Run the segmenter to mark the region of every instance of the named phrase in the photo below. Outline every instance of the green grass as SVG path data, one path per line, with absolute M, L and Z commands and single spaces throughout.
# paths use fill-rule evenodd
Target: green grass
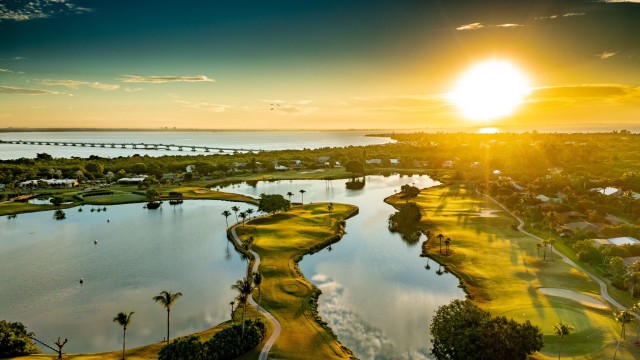
M 255 220 L 243 227 L 238 228 L 241 238 L 246 239 L 250 236 L 254 237 L 253 250 L 260 254 L 261 260 L 259 271 L 263 274 L 262 297 L 262 305 L 282 324 L 282 332 L 269 354 L 269 359 L 343 359 L 351 357 L 350 353 L 337 341 L 331 332 L 316 321 L 314 300 L 317 290 L 300 272 L 295 260 L 305 254 L 339 239 L 342 230 L 338 222 L 353 213 L 357 208 L 353 206 L 335 203 L 332 215 L 327 212 L 327 204 L 318 203 L 295 207 L 289 212 Z
M 543 287 L 563 288 L 599 297 L 599 287 L 590 278 L 564 263 L 557 257 L 552 261 L 547 250 L 547 261 L 538 258 L 536 245 L 537 240 L 511 229 L 514 219 L 485 197 L 469 191 L 460 184 L 453 184 L 423 190 L 416 200 L 423 213 L 423 226 L 436 235 L 440 233 L 451 238 L 451 255 L 439 255 L 439 239 L 433 238 L 428 252 L 432 258 L 446 265 L 447 269 L 459 277 L 476 304 L 496 315 L 504 315 L 520 321 L 528 320 L 541 328 L 544 334 L 545 346 L 535 357 L 541 359 L 557 357 L 559 338 L 553 334 L 553 325 L 561 320 L 574 326 L 577 331 L 566 338 L 563 347 L 564 357 L 580 359 L 597 359 L 612 358 L 620 326 L 613 320 L 610 310 L 600 310 L 586 306 L 572 300 L 543 294 L 536 289 Z M 618 359 L 640 359 L 640 350 L 629 340 L 635 338 L 635 322 L 627 330 L 628 341 L 624 343 L 618 354 Z M 476 215 L 483 209 L 496 210 L 495 217 L 481 217 Z M 395 196 L 387 200 L 393 205 L 405 202 Z

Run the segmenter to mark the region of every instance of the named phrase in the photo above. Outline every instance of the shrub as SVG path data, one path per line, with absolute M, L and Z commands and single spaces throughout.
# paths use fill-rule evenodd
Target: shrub
M 40 352 L 39 350 L 33 343 L 29 337 L 35 335 L 27 331 L 26 327 L 20 322 L 8 322 L 4 320 L 0 320 L 0 358 L 18 356 L 31 354 Z
M 237 324 L 227 327 L 214 335 L 211 339 L 203 343 L 195 336 L 186 337 L 177 339 L 162 348 L 159 354 L 159 360 L 213 360 L 234 359 L 254 348 L 261 343 L 266 335 L 266 325 L 259 319 L 256 323 L 248 319 L 245 323 L 245 330 L 244 337 L 242 337 L 242 324 Z

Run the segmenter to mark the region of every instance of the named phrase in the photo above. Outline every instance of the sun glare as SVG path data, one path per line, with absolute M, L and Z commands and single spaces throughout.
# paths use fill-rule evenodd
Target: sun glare
M 456 106 L 464 117 L 470 120 L 479 121 L 493 120 L 513 114 L 523 100 L 529 93 L 529 81 L 526 75 L 510 62 L 502 60 L 491 60 L 474 65 L 461 76 L 448 96 L 449 100 Z

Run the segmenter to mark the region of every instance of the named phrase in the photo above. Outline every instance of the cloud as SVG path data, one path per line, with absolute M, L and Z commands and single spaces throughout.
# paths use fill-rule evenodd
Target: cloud
M 81 87 L 88 87 L 105 91 L 113 91 L 118 89 L 121 85 L 108 84 L 96 82 L 89 82 L 73 80 L 53 80 L 45 79 L 40 82 L 40 84 L 48 86 L 62 86 L 73 89 L 77 89 Z
M 93 11 L 91 8 L 79 7 L 68 0 L 15 0 L 17 1 L 7 2 L 0 4 L 0 20 L 23 21 L 38 19 L 49 18 L 56 15 L 71 13 L 80 14 Z
M 52 91 L 37 89 L 23 88 L 19 87 L 5 86 L 0 85 L 0 94 L 13 94 L 36 95 L 61 95 L 74 96 L 71 94 L 60 92 Z
M 485 27 L 483 24 L 479 23 L 472 23 L 470 24 L 462 25 L 456 28 L 456 30 L 460 31 L 473 30 L 477 30 L 481 29 Z
M 0 68 L 0 73 L 4 72 L 9 73 L 14 73 L 14 72 L 8 69 Z
M 215 82 L 215 79 L 210 79 L 206 76 L 202 75 L 194 76 L 151 76 L 129 75 L 121 75 L 117 80 L 128 83 L 156 83 L 179 82 Z
M 595 55 L 597 56 L 601 59 L 605 60 L 610 58 L 616 55 L 617 53 L 618 52 L 604 51 L 603 53 Z
M 456 30 L 461 31 L 478 30 L 488 28 L 515 28 L 521 27 L 525 26 L 521 24 L 509 23 L 499 24 L 495 25 L 489 24 L 484 24 L 478 22 L 462 25 L 456 28 Z
M 359 112 L 372 112 L 395 113 L 422 113 L 445 112 L 451 107 L 445 95 L 400 95 L 397 96 L 361 97 L 351 98 L 353 99 L 344 106 Z
M 587 14 L 584 12 L 569 12 L 562 15 L 555 15 L 536 17 L 533 19 L 538 20 L 552 20 L 557 19 L 561 17 L 567 18 L 570 17 L 584 16 Z
M 532 103 L 547 103 L 556 106 L 583 105 L 612 105 L 635 104 L 640 105 L 640 87 L 636 87 L 623 84 L 580 84 L 582 85 L 558 86 L 542 87 L 534 88 L 527 102 Z
M 229 105 L 215 104 L 204 102 L 193 102 L 180 100 L 176 100 L 175 102 L 181 104 L 182 107 L 191 109 L 200 110 L 218 113 L 223 112 L 227 109 L 233 107 Z
M 525 26 L 521 24 L 507 23 L 505 24 L 494 25 L 497 27 L 504 28 L 514 28 L 521 27 Z

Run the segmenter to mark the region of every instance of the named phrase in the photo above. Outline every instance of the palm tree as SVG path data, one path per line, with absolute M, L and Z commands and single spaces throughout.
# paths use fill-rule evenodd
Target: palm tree
M 304 204 L 304 193 L 307 192 L 303 189 L 299 190 L 299 191 L 301 194 L 301 204 Z
M 551 249 L 550 255 L 551 259 L 552 262 L 553 260 L 553 246 L 556 241 L 555 239 L 550 239 L 549 238 L 548 243 Z
M 564 337 L 570 335 L 572 331 L 573 333 L 574 328 L 573 326 L 566 324 L 561 321 L 561 322 L 558 323 L 554 325 L 554 330 L 555 334 L 559 336 L 561 341 L 558 355 L 558 359 L 562 358 L 561 357 L 562 345 L 562 341 Z
M 120 312 L 113 318 L 113 322 L 116 322 L 123 327 L 123 346 L 122 359 L 125 359 L 125 354 L 126 334 L 127 326 L 129 325 L 131 321 L 131 316 L 135 313 L 131 311 L 128 315 L 124 312 Z
M 252 292 L 252 287 L 251 280 L 247 277 L 236 281 L 236 283 L 231 286 L 231 289 L 234 289 L 238 291 L 238 294 L 236 298 L 239 304 L 243 305 L 242 322 L 242 337 L 244 336 L 244 332 L 246 312 L 246 307 L 248 299 Z
M 240 212 L 240 215 L 239 215 L 242 220 L 242 225 L 244 228 L 245 222 L 245 221 L 248 216 L 246 212 Z
M 537 243 L 536 242 L 537 252 L 537 257 L 539 260 L 539 253 L 541 248 L 543 247 L 543 243 L 541 242 Z
M 546 255 L 547 245 L 548 245 L 550 240 L 547 239 L 542 241 L 542 245 L 544 246 L 543 258 L 546 262 Z
M 175 303 L 183 294 L 180 292 L 173 293 L 169 291 L 164 290 L 158 295 L 153 297 L 153 301 L 160 303 L 167 311 L 167 336 L 166 340 L 169 344 L 170 335 L 169 337 L 170 331 L 169 333 L 170 327 L 170 314 L 171 308 Z
M 236 218 L 236 224 L 239 220 L 238 219 L 238 213 L 240 210 L 241 209 L 237 206 L 235 206 L 231 207 L 231 210 L 234 211 Z
M 248 216 L 250 220 L 252 214 L 254 213 L 254 209 L 250 208 L 249 207 L 246 211 L 245 209 L 245 212 Z
M 259 272 L 255 272 L 253 275 L 253 282 L 255 286 L 258 290 L 258 306 L 260 306 L 261 300 L 261 292 L 262 274 Z M 256 319 L 257 321 L 258 312 L 257 310 L 256 313 Z
M 227 210 L 224 210 L 222 213 L 222 214 L 225 218 L 227 228 L 229 227 L 228 222 L 228 218 L 231 214 L 231 212 Z
M 451 240 L 448 236 L 445 241 L 446 252 L 445 255 L 448 256 L 449 254 L 449 247 Z
M 640 272 L 636 271 L 632 271 L 634 272 L 628 272 L 624 277 L 624 282 L 626 286 L 628 286 L 630 292 L 630 296 L 633 298 L 635 295 L 635 290 L 640 283 Z
M 633 320 L 633 315 L 628 311 L 630 310 L 619 310 L 614 312 L 614 316 L 615 320 L 621 324 L 621 331 L 617 346 L 616 347 L 613 358 L 615 360 L 617 352 L 620 346 L 620 344 L 625 335 L 625 325 Z
M 233 325 L 234 320 L 234 316 L 235 308 L 234 310 L 235 301 L 236 300 L 232 301 L 228 304 L 231 306 L 231 319 Z
M 436 237 L 439 239 L 440 243 L 440 248 L 439 252 L 440 254 L 442 253 L 441 249 L 442 251 L 442 240 L 444 237 L 444 235 L 440 233 Z
M 636 314 L 640 314 L 640 302 L 637 302 L 631 309 L 631 311 L 635 312 Z M 640 333 L 640 318 L 638 321 L 638 326 L 636 334 L 636 338 L 635 343 L 638 344 L 638 340 Z M 637 318 L 637 315 L 636 316 Z
M 294 194 L 291 192 L 287 192 L 286 196 L 290 197 L 289 198 L 289 202 L 291 203 L 291 198 Z

